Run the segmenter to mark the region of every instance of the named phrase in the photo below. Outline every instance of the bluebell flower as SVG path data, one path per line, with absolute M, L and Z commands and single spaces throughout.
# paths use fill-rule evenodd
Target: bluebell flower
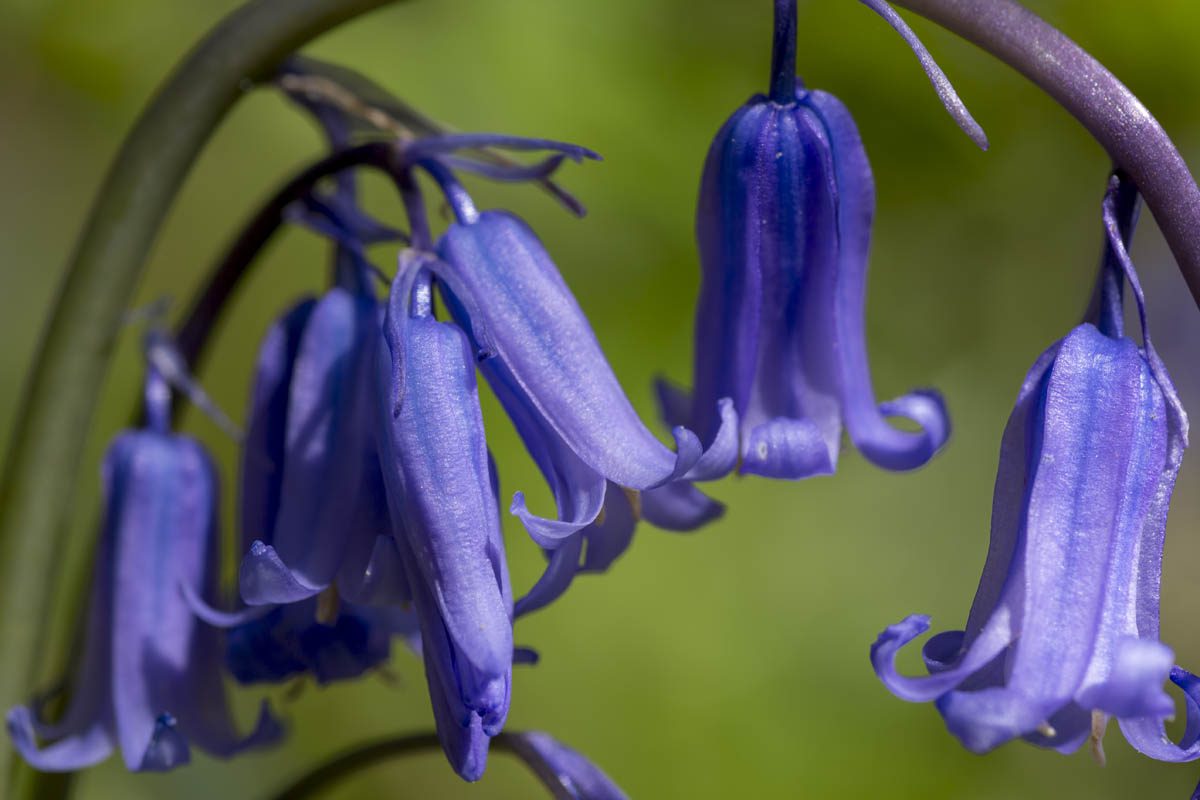
M 477 780 L 484 772 L 489 738 L 501 731 L 509 709 L 513 655 L 513 603 L 496 500 L 496 478 L 487 450 L 472 357 L 466 335 L 455 325 L 433 319 L 428 279 L 411 282 L 402 271 L 393 287 L 378 356 L 376 411 L 381 462 L 393 530 L 421 628 L 421 646 L 438 733 L 451 766 L 466 780 Z
M 318 424 L 298 425 L 294 416 L 299 408 L 302 420 L 320 419 L 320 405 L 345 393 L 366 392 L 373 377 L 361 365 L 348 373 L 323 372 L 324 381 L 342 381 L 314 401 L 303 370 L 313 368 L 304 349 L 329 345 L 328 326 L 310 326 L 322 309 L 318 301 L 303 299 L 271 327 L 262 344 L 257 362 L 242 457 L 240 522 L 247 555 L 243 572 L 249 579 L 284 577 L 285 586 L 294 584 L 290 573 L 276 568 L 280 560 L 274 545 L 287 495 L 289 456 L 316 463 L 314 498 L 300 493 L 305 508 L 321 507 L 319 501 L 331 503 L 345 516 L 313 516 L 326 524 L 309 528 L 297 520 L 289 530 L 293 551 L 302 555 L 307 544 L 328 563 L 318 563 L 320 578 L 314 592 L 295 597 L 281 607 L 259 606 L 265 613 L 249 610 L 226 615 L 199 606 L 196 611 L 209 622 L 229 628 L 227 662 L 233 675 L 242 683 L 274 682 L 305 673 L 324 683 L 356 677 L 389 659 L 391 639 L 398 634 L 411 641 L 415 634 L 415 617 L 403 607 L 411 598 L 392 536 L 381 471 L 369 420 L 354 418 L 337 425 L 353 446 L 315 450 L 295 443 Z M 362 340 L 354 340 L 341 357 L 350 360 L 372 357 L 371 326 Z M 346 303 L 333 309 L 352 318 L 346 327 L 353 327 L 357 303 L 338 288 L 325 298 Z M 262 584 L 246 582 L 253 599 L 268 597 Z M 321 475 L 339 470 L 351 474 L 326 483 L 321 485 Z
M 856 447 L 872 462 L 887 469 L 911 469 L 926 463 L 948 438 L 950 427 L 942 399 L 932 391 L 918 391 L 881 405 L 876 402 L 867 360 L 864 324 L 867 264 L 875 196 L 871 170 L 855 122 L 843 104 L 830 93 L 804 90 L 795 77 L 795 0 L 777 1 L 771 93 L 755 95 L 724 124 L 713 141 L 704 166 L 696 222 L 702 278 L 696 313 L 694 387 L 690 396 L 662 381 L 659 386 L 661 412 L 670 424 L 689 424 L 705 442 L 712 441 L 725 422 L 718 410 L 718 398 L 731 398 L 739 420 L 740 471 L 791 480 L 835 471 L 843 426 Z M 981 145 L 987 141 L 924 48 L 885 3 L 869 2 L 913 45 L 951 112 Z M 897 430 L 886 418 L 905 417 L 919 425 L 920 432 Z
M 275 740 L 282 732 L 264 704 L 256 729 L 247 736 L 238 735 L 227 705 L 222 681 L 220 633 L 195 619 L 185 593 L 211 597 L 218 583 L 217 478 L 209 456 L 196 440 L 169 432 L 170 397 L 164 378 L 152 367 L 147 380 L 148 428 L 121 433 L 109 448 L 103 464 L 105 513 L 95 564 L 82 659 L 73 685 L 70 703 L 62 719 L 52 724 L 40 721 L 28 706 L 15 707 L 7 715 L 8 731 L 18 752 L 35 768 L 52 771 L 81 769 L 101 761 L 119 747 L 128 770 L 164 771 L 188 762 L 192 745 L 222 758 Z
M 877 675 L 896 696 L 913 701 L 935 701 L 950 731 L 969 749 L 982 753 L 1016 737 L 1069 753 L 1093 735 L 1097 747 L 1107 718 L 1116 716 L 1127 739 L 1138 750 L 1163 760 L 1189 760 L 1200 756 L 1200 695 L 1193 677 L 1173 665 L 1173 652 L 1159 640 L 1159 586 L 1168 503 L 1187 441 L 1188 421 L 1147 329 L 1143 295 L 1121 235 L 1121 219 L 1129 220 L 1136 190 L 1128 184 L 1119 192 L 1115 178 L 1104 205 L 1108 246 L 1097 296 L 1088 320 L 1046 351 L 1027 374 L 1002 440 L 993 507 L 991 542 L 980 586 L 963 631 L 942 632 L 925 643 L 923 654 L 930 676 L 918 678 L 899 675 L 893 663 L 898 649 L 929 629 L 929 617 L 912 616 L 884 631 L 871 649 Z M 1174 703 L 1163 689 L 1167 677 L 1185 689 L 1189 723 L 1180 745 L 1168 740 L 1163 725 L 1174 713 Z M 1133 290 L 1141 320 L 1142 346 L 1123 334 L 1121 288 L 1126 279 Z
M 574 800 L 626 800 L 627 796 L 606 774 L 581 754 L 543 732 L 531 731 L 512 735 L 512 748 L 521 753 L 525 761 L 535 763 L 539 762 L 553 772 L 564 791 Z
M 641 494 L 633 503 L 653 522 L 672 529 L 690 530 L 719 515 L 721 507 L 690 485 L 692 481 L 714 479 L 730 472 L 736 459 L 736 423 L 730 402 L 719 403 L 727 425 L 706 450 L 691 430 L 675 428 L 676 452 L 659 442 L 640 420 L 612 371 L 584 315 L 538 238 L 521 219 L 505 211 L 479 211 L 445 162 L 443 154 L 470 145 L 561 147 L 571 156 L 587 156 L 589 152 L 545 141 L 461 135 L 418 141 L 406 150 L 406 158 L 438 180 L 457 218 L 437 241 L 434 253 L 411 254 L 401 262 L 401 273 L 432 272 L 442 283 L 451 314 L 470 335 L 484 374 L 551 488 L 557 505 L 555 517 L 544 517 L 529 511 L 522 492 L 515 493 L 510 509 L 552 559 L 545 576 L 518 606 L 522 614 L 542 606 L 561 594 L 576 573 L 610 563 L 630 539 L 636 514 L 624 526 L 598 524 L 609 504 L 615 520 L 628 500 L 621 489 Z M 584 565 L 579 559 L 586 540 L 591 548 L 602 540 L 613 555 Z

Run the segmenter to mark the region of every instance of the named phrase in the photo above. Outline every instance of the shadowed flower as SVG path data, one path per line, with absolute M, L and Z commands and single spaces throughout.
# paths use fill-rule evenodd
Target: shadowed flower
M 876 403 L 867 359 L 864 324 L 867 262 L 875 197 L 871 170 L 854 121 L 843 104 L 830 94 L 799 88 L 795 76 L 795 1 L 777 0 L 771 93 L 754 96 L 722 126 L 709 151 L 702 176 L 696 226 L 702 275 L 695 330 L 694 390 L 690 396 L 661 381 L 658 390 L 664 418 L 671 424 L 688 424 L 708 443 L 725 423 L 718 411 L 718 398 L 731 398 L 739 419 L 741 472 L 791 480 L 835 471 L 843 425 L 857 448 L 875 464 L 893 470 L 923 466 L 946 441 L 950 425 L 940 396 L 922 390 L 881 405 Z M 913 46 L 951 113 L 981 145 L 987 143 L 939 69 L 901 20 L 882 2 L 870 2 Z M 920 432 L 897 430 L 885 418 L 904 417 L 920 426 Z
M 305 536 L 325 535 L 324 543 L 311 549 L 332 563 L 321 564 L 320 590 L 327 590 L 325 596 L 303 596 L 273 610 L 262 606 L 230 615 L 197 606 L 197 613 L 214 624 L 229 627 L 227 663 L 239 682 L 276 682 L 298 674 L 310 673 L 319 684 L 356 677 L 388 659 L 392 635 L 414 636 L 415 618 L 400 606 L 409 600 L 408 588 L 392 538 L 381 474 L 367 419 L 343 423 L 364 426 L 355 436 L 357 452 L 347 448 L 341 454 L 349 463 L 322 464 L 331 474 L 340 468 L 358 480 L 353 485 L 336 481 L 308 488 L 315 496 L 301 496 L 307 509 L 317 500 L 333 501 L 344 515 L 313 518 L 327 520 L 322 527 L 293 526 L 291 542 L 297 553 L 304 553 Z M 258 356 L 243 451 L 240 506 L 241 527 L 248 565 L 276 562 L 274 543 L 280 517 L 287 470 L 290 429 L 295 453 L 296 424 L 288 425 L 298 407 L 312 420 L 316 415 L 298 370 L 304 367 L 304 342 L 313 347 L 328 343 L 326 328 L 309 326 L 322 307 L 311 299 L 300 302 L 270 328 Z M 347 388 L 333 388 L 332 395 L 361 391 L 356 381 L 372 377 L 364 373 L 340 376 Z M 336 309 L 353 317 L 353 306 Z M 367 341 L 356 345 L 373 354 Z M 262 573 L 251 571 L 246 574 L 255 579 Z M 262 584 L 252 584 L 248 588 L 262 590 Z
M 229 714 L 222 681 L 220 633 L 196 620 L 183 592 L 213 596 L 218 579 L 217 478 L 208 455 L 196 441 L 169 431 L 170 394 L 162 377 L 152 368 L 147 379 L 148 429 L 124 432 L 109 447 L 104 463 L 105 516 L 95 564 L 83 655 L 65 715 L 56 723 L 41 723 L 29 707 L 16 707 L 7 714 L 8 730 L 18 751 L 35 768 L 52 771 L 75 770 L 100 762 L 119 746 L 128 770 L 163 771 L 189 762 L 191 745 L 221 757 L 276 740 L 281 731 L 264 704 L 256 731 L 240 737 Z M 37 747 L 37 738 L 52 740 L 43 748 Z
M 1142 292 L 1121 237 L 1122 222 L 1131 230 L 1137 190 L 1114 179 L 1104 205 L 1108 245 L 1090 318 L 1041 356 L 1027 375 L 1003 436 L 993 507 L 991 542 L 981 582 L 964 631 L 944 632 L 927 641 L 923 653 L 929 677 L 903 677 L 893 667 L 897 649 L 929 629 L 929 618 L 915 615 L 884 631 L 872 648 L 872 661 L 881 680 L 896 696 L 913 701 L 934 700 L 950 731 L 970 750 L 982 753 L 1016 737 L 1069 753 L 1092 736 L 1097 748 L 1108 716 L 1117 717 L 1129 743 L 1144 753 L 1168 761 L 1200 757 L 1196 680 L 1173 665 L 1172 651 L 1159 641 L 1159 584 L 1168 503 L 1187 440 L 1188 421 L 1148 334 Z M 1162 687 L 1168 676 L 1186 690 L 1189 723 L 1181 746 L 1167 740 L 1162 722 L 1174 715 L 1174 704 Z M 1125 279 L 1133 289 L 1142 323 L 1142 347 L 1123 334 L 1121 294 Z

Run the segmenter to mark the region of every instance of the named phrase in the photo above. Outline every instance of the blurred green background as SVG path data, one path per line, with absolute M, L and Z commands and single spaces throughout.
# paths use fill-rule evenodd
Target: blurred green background
M 982 759 L 966 752 L 947 734 L 933 708 L 896 701 L 873 678 L 866 650 L 881 628 L 913 612 L 931 613 L 937 630 L 962 626 L 983 564 L 999 435 L 1025 370 L 1040 351 L 1075 323 L 1086 299 L 1100 244 L 1099 206 L 1108 160 L 1071 118 L 1009 69 L 918 18 L 914 23 L 991 137 L 992 151 L 981 155 L 946 117 L 906 46 L 857 2 L 802 2 L 798 67 L 807 84 L 835 92 L 855 112 L 876 172 L 879 198 L 867 329 L 879 397 L 934 384 L 946 393 L 957 429 L 946 452 L 917 474 L 884 474 L 847 449 L 836 477 L 792 483 L 731 479 L 711 488 L 730 508 L 722 522 L 684 537 L 641 526 L 632 549 L 606 576 L 583 576 L 562 601 L 518 624 L 517 641 L 540 649 L 543 663 L 517 672 L 510 728 L 547 730 L 589 755 L 636 798 L 704 797 L 1072 798 L 1187 797 L 1200 767 L 1160 765 L 1132 752 L 1112 726 L 1107 767 L 1014 743 Z M 461 129 L 511 132 L 577 141 L 604 153 L 604 163 L 570 168 L 562 180 L 591 207 L 585 221 L 571 219 L 535 189 L 476 185 L 481 205 L 504 204 L 527 216 L 555 256 L 635 404 L 652 420 L 651 380 L 657 374 L 690 380 L 692 308 L 698 283 L 692 221 L 700 165 L 713 132 L 748 95 L 766 88 L 771 3 L 712 0 L 610 0 L 599 2 L 420 0 L 372 14 L 321 39 L 309 52 L 359 69 L 426 112 Z M 0 238 L 5 256 L 0 281 L 0 437 L 6 440 L 39 332 L 70 248 L 107 164 L 150 93 L 185 49 L 236 3 L 231 0 L 0 0 Z M 82 798 L 261 798 L 319 759 L 370 737 L 429 728 L 432 720 L 418 661 L 398 646 L 390 666 L 398 678 L 269 694 L 291 722 L 292 737 L 278 750 L 222 763 L 206 758 L 167 776 L 128 776 L 115 759 L 83 775 Z M 275 95 L 263 92 L 246 97 L 204 152 L 153 251 L 139 302 L 170 294 L 180 308 L 239 224 L 286 177 L 319 153 L 314 128 Z M 1193 163 L 1200 163 L 1200 6 L 1181 0 L 1030 0 L 1029 5 L 1098 56 L 1146 102 Z M 257 342 L 271 319 L 300 291 L 320 289 L 328 248 L 309 234 L 289 231 L 271 250 L 232 308 L 201 377 L 221 405 L 240 417 Z M 1200 634 L 1190 622 L 1200 608 L 1197 459 L 1192 453 L 1180 478 L 1169 530 L 1163 597 L 1164 636 L 1184 666 L 1200 667 Z M 345 783 L 331 797 L 527 798 L 541 792 L 519 765 L 497 754 L 480 786 L 463 785 L 433 753 L 376 768 Z M 1134 251 L 1149 289 L 1157 339 L 1190 407 L 1200 407 L 1195 309 L 1148 214 Z M 99 456 L 138 392 L 137 330 L 125 332 L 79 477 L 75 525 L 84 532 L 96 510 Z M 491 402 L 485 410 L 506 496 L 520 487 L 545 511 L 550 499 L 507 423 Z M 539 575 L 542 557 L 510 519 L 505 522 L 514 581 L 520 591 Z M 230 476 L 236 449 L 203 418 L 189 413 L 186 427 L 210 443 Z M 400 211 L 388 187 L 369 179 L 369 202 L 383 215 Z M 260 691 L 237 692 L 247 725 Z M 79 555 L 65 554 L 64 573 L 78 572 Z M 382 267 L 395 255 L 375 250 Z

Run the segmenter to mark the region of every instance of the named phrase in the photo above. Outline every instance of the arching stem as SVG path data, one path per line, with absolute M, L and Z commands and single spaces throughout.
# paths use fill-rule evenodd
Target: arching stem
M 1116 77 L 1072 40 L 1014 0 L 892 0 L 963 37 L 1003 61 L 1040 87 L 1079 121 L 1138 187 L 1173 253 L 1196 302 L 1200 307 L 1200 190 L 1174 144 L 1148 110 Z
M 343 779 L 362 770 L 391 759 L 440 748 L 440 743 L 435 733 L 430 732 L 389 738 L 356 747 L 332 758 L 320 765 L 274 795 L 272 800 L 308 800 Z M 564 787 L 557 773 L 537 752 L 517 735 L 502 733 L 491 739 L 491 750 L 511 753 L 527 765 L 555 800 L 572 800 L 577 796 Z
M 183 61 L 140 117 L 110 168 L 64 275 L 16 416 L 0 489 L 0 609 L 0 642 L 0 707 L 10 707 L 32 688 L 34 670 L 43 649 L 57 562 L 64 550 L 77 469 L 116 339 L 152 243 L 195 158 L 248 82 L 269 79 L 283 59 L 313 38 L 347 20 L 396 0 L 252 0 L 221 21 Z M 12 786 L 12 748 L 0 745 L 0 785 Z

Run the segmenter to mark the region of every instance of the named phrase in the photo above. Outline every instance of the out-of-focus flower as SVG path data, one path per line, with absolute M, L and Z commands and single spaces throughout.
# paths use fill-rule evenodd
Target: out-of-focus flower
M 1159 584 L 1168 503 L 1187 440 L 1188 420 L 1149 337 L 1142 292 L 1120 234 L 1120 220 L 1130 218 L 1137 190 L 1114 181 L 1103 206 L 1109 244 L 1090 318 L 1041 356 L 1027 375 L 1003 436 L 993 509 L 991 543 L 981 583 L 964 631 L 944 632 L 927 641 L 923 651 L 929 677 L 903 677 L 895 671 L 894 658 L 900 647 L 929 629 L 929 618 L 915 615 L 884 631 L 872 648 L 872 661 L 882 681 L 896 696 L 913 701 L 934 700 L 950 731 L 973 751 L 984 752 L 1016 737 L 1069 753 L 1093 735 L 1097 744 L 1108 716 L 1117 717 L 1129 743 L 1144 753 L 1168 761 L 1200 757 L 1196 679 L 1172 665 L 1172 651 L 1159 641 Z M 1169 742 L 1162 724 L 1175 710 L 1163 686 L 1168 677 L 1186 690 L 1189 723 L 1180 746 Z M 1123 334 L 1121 290 L 1126 279 L 1134 291 L 1142 324 L 1142 347 Z
M 185 595 L 213 596 L 218 579 L 217 478 L 209 457 L 196 440 L 169 432 L 170 393 L 163 378 L 151 367 L 147 380 L 148 428 L 124 432 L 111 444 L 103 463 L 105 514 L 95 565 L 83 654 L 64 717 L 55 723 L 41 722 L 29 707 L 21 706 L 8 711 L 8 730 L 18 751 L 35 768 L 53 771 L 78 769 L 97 763 L 119 747 L 129 770 L 161 772 L 188 762 L 192 745 L 219 757 L 276 740 L 281 731 L 264 704 L 256 729 L 247 736 L 238 735 L 227 706 L 221 672 L 220 633 L 195 619 Z M 39 749 L 37 739 L 50 741 Z
M 857 448 L 875 464 L 893 470 L 923 466 L 946 441 L 950 427 L 941 397 L 932 391 L 917 391 L 882 405 L 876 404 L 866 352 L 864 316 L 868 254 L 875 197 L 872 173 L 856 125 L 844 105 L 829 93 L 805 90 L 795 79 L 795 1 L 776 2 L 776 31 L 770 95 L 755 95 L 722 126 L 709 150 L 702 177 L 696 227 L 702 274 L 695 329 L 694 388 L 691 396 L 662 381 L 658 389 L 664 418 L 671 424 L 689 424 L 705 442 L 713 441 L 726 422 L 718 410 L 719 398 L 731 398 L 739 420 L 741 472 L 791 480 L 835 471 L 843 425 Z M 951 112 L 982 143 L 982 134 L 926 51 L 886 3 L 870 2 L 913 45 Z M 920 426 L 919 433 L 895 429 L 886 417 L 905 417 Z

